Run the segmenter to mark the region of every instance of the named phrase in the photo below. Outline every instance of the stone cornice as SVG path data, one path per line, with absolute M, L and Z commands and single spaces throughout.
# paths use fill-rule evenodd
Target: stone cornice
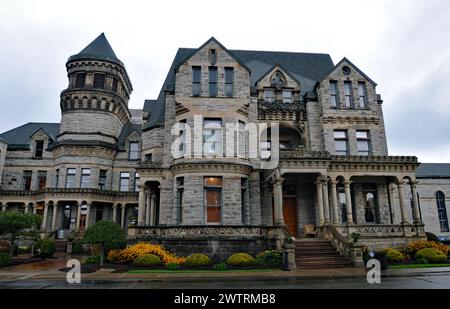
M 203 173 L 236 173 L 249 175 L 253 170 L 251 166 L 247 165 L 234 163 L 208 162 L 201 163 L 183 163 L 175 164 L 170 167 L 174 175 L 182 173 L 194 173 L 198 172 Z
M 350 116 L 343 117 L 341 116 L 326 116 L 328 117 L 323 117 L 323 123 L 333 123 L 346 124 L 350 123 L 355 124 L 374 124 L 378 125 L 380 123 L 380 119 L 377 117 L 370 117 Z

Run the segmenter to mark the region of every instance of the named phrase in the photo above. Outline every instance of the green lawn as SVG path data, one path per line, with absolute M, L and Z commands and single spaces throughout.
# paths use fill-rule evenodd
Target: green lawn
M 409 264 L 391 265 L 388 267 L 391 269 L 399 269 L 416 268 L 424 268 L 443 267 L 450 267 L 450 264 L 446 263 L 448 264 Z
M 174 270 L 150 269 L 146 269 L 148 270 L 142 269 L 144 270 L 129 270 L 128 273 L 133 274 L 157 273 L 217 273 L 230 273 L 237 272 L 241 273 L 250 272 L 269 272 L 278 271 L 281 269 L 256 269 L 234 270 L 224 270 L 220 271 L 208 270 Z

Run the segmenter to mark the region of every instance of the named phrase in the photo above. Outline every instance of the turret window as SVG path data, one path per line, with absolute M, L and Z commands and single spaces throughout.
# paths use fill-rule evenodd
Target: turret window
M 86 73 L 78 73 L 76 74 L 76 78 L 75 87 L 78 88 L 83 88 L 85 85 Z
M 112 85 L 112 90 L 115 92 L 117 92 L 118 88 L 118 82 L 117 78 L 113 78 Z
M 96 73 L 95 72 L 94 77 L 93 87 L 99 89 L 104 89 L 105 87 L 105 74 L 100 74 Z

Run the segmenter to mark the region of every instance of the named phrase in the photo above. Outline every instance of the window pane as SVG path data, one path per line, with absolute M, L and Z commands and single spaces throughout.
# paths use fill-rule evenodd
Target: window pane
M 232 68 L 225 68 L 225 83 L 230 84 L 232 84 L 234 81 L 234 69 Z
M 282 93 L 283 99 L 283 103 L 292 103 L 292 91 L 290 90 L 283 90 Z
M 217 67 L 209 67 L 209 95 L 213 97 L 217 96 Z
M 201 91 L 201 84 L 199 83 L 194 83 L 192 87 L 192 95 L 195 96 L 199 96 Z
M 346 141 L 340 140 L 336 140 L 335 142 L 335 146 L 336 152 L 342 153 L 343 152 L 347 153 L 347 145 Z
M 85 86 L 85 82 L 86 74 L 84 73 L 78 73 L 76 76 L 76 80 L 75 87 L 78 88 L 83 88 Z
M 264 97 L 265 101 L 270 102 L 274 102 L 275 100 L 275 94 L 273 90 L 264 90 Z
M 368 138 L 368 132 L 366 131 L 356 131 L 356 134 L 357 138 Z
M 330 102 L 331 106 L 336 107 L 338 103 L 337 102 L 337 97 L 335 95 L 331 95 L 333 96 L 330 96 Z
M 115 78 L 113 78 L 112 89 L 114 92 L 117 92 L 118 86 L 118 80 Z
M 334 138 L 346 138 L 346 131 L 337 130 L 335 131 L 334 132 Z
M 233 84 L 225 84 L 225 90 L 226 96 L 231 97 L 233 96 Z
M 207 191 L 206 189 L 205 199 L 206 197 L 206 205 L 209 206 L 216 206 L 216 207 L 220 206 L 221 203 L 220 198 L 220 191 L 216 190 L 212 190 L 208 189 Z
M 332 95 L 336 95 L 337 93 L 337 82 L 333 81 L 330 81 L 330 92 Z
M 105 79 L 105 75 L 103 74 L 94 74 L 94 80 L 93 87 L 95 88 L 104 89 Z
M 193 82 L 195 82 L 200 83 L 201 81 L 201 67 L 197 66 L 193 66 L 195 67 L 192 67 L 193 77 Z
M 205 177 L 204 180 L 204 185 L 207 186 L 222 186 L 222 177 Z
M 130 142 L 129 147 L 129 159 L 132 160 L 137 160 L 139 155 L 139 143 L 135 142 Z

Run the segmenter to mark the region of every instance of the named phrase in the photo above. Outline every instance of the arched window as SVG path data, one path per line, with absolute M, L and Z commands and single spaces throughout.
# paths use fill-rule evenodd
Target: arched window
M 438 215 L 440 226 L 442 232 L 449 232 L 448 216 L 447 215 L 445 201 L 445 196 L 443 192 L 437 190 L 436 195 L 436 199 L 438 211 Z

